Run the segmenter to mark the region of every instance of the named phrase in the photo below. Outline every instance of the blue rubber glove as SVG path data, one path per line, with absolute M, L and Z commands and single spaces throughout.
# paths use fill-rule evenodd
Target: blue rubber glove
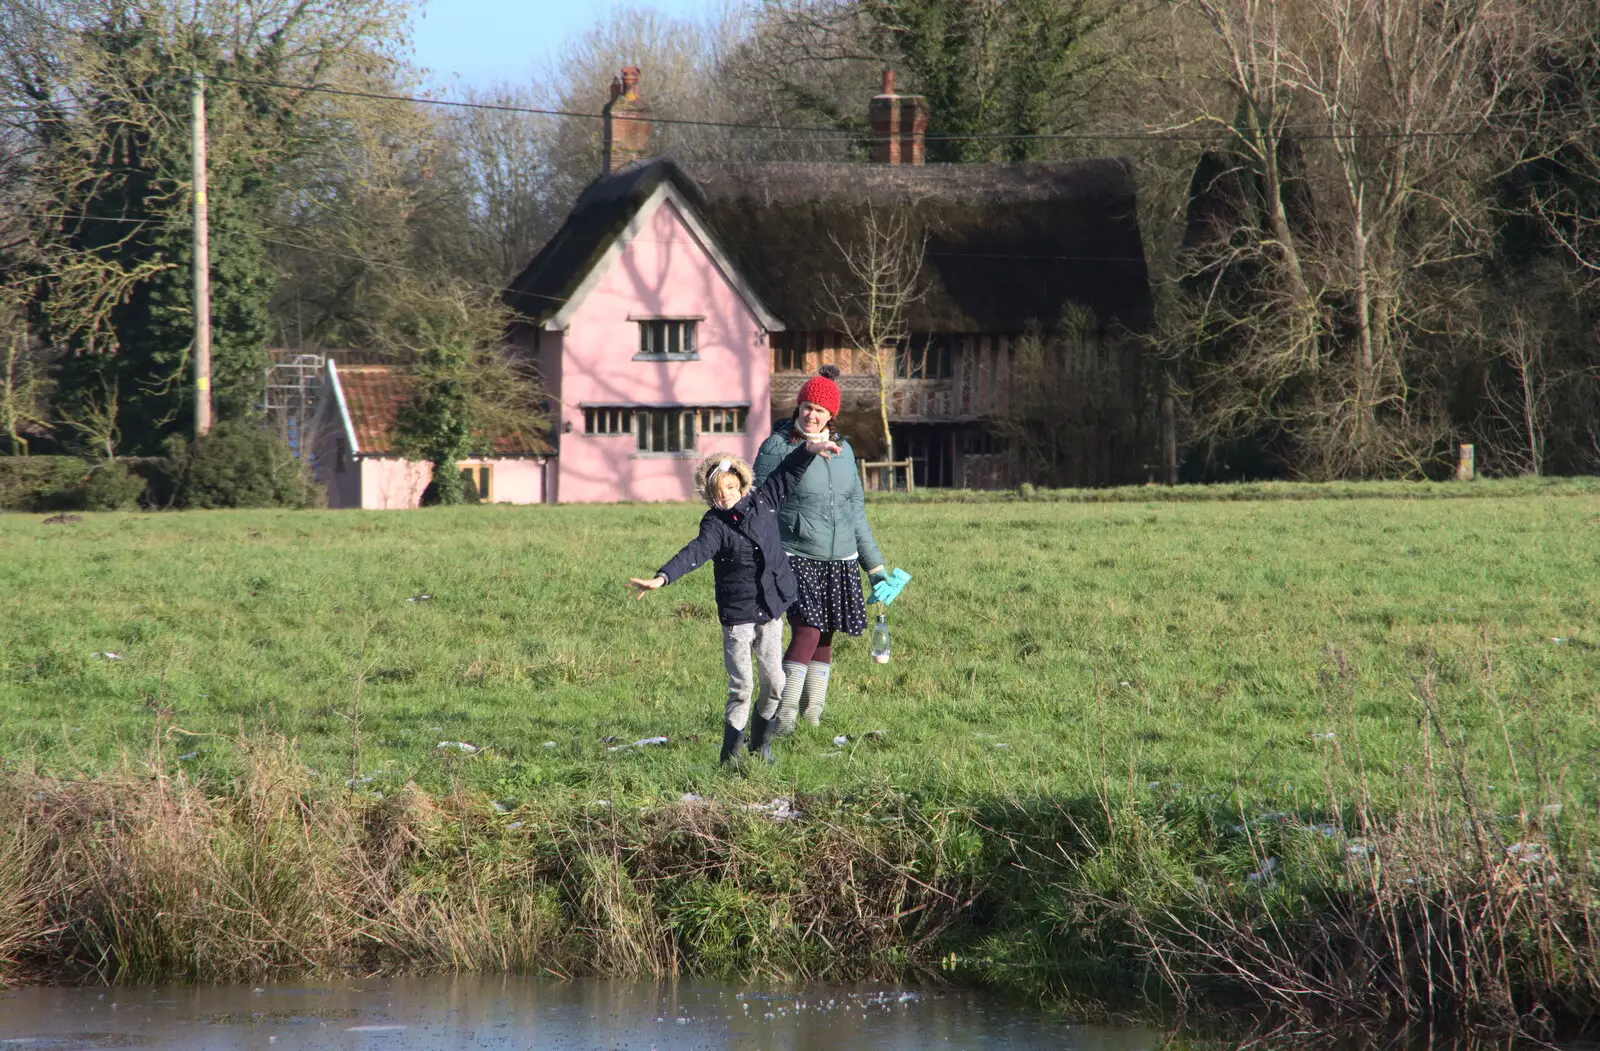
M 913 578 L 904 569 L 896 568 L 892 573 L 885 577 L 880 577 L 874 581 L 872 589 L 872 601 L 888 606 L 897 598 L 908 582 Z

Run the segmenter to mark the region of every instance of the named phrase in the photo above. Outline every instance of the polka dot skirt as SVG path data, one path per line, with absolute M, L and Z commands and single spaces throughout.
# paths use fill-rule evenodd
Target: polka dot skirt
M 790 555 L 790 563 L 798 583 L 798 596 L 791 610 L 805 623 L 825 631 L 843 631 L 852 636 L 862 635 L 866 628 L 866 614 L 858 560 L 821 561 Z

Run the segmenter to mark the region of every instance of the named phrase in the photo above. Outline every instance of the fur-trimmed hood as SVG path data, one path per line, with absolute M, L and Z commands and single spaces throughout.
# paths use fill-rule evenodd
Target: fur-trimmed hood
M 714 510 L 721 510 L 716 503 L 712 487 L 713 476 L 728 470 L 738 477 L 741 483 L 740 502 L 748 496 L 754 485 L 754 474 L 751 466 L 738 456 L 731 454 L 716 454 L 703 458 L 696 467 L 693 478 L 696 491 L 708 507 Z

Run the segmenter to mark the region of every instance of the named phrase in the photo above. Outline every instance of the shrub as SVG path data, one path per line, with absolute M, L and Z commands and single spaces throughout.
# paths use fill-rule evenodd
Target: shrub
M 121 461 L 113 461 L 93 467 L 82 485 L 72 493 L 77 499 L 75 509 L 94 511 L 131 510 L 137 506 L 146 489 L 146 481 Z
M 90 464 L 80 458 L 63 456 L 0 457 L 0 510 L 35 511 L 54 509 L 60 506 L 65 494 L 82 486 L 90 472 Z
M 460 496 L 451 503 L 458 504 L 477 504 L 481 502 L 477 485 L 468 472 L 463 470 L 459 473 L 460 485 Z M 419 503 L 422 507 L 442 506 L 446 503 L 440 496 L 437 478 L 429 481 L 420 496 Z M 445 470 L 455 470 L 452 465 Z
M 175 504 L 185 508 L 311 507 L 322 504 L 322 492 L 282 440 L 249 419 L 222 422 L 208 434 L 191 443 L 174 443 L 170 470 L 175 479 Z

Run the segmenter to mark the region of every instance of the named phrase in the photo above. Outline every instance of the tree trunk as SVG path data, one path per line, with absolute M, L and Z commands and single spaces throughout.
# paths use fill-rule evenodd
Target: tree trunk
M 1163 482 L 1167 485 L 1176 485 L 1178 480 L 1178 463 L 1176 429 L 1176 399 L 1169 388 L 1162 396 L 1160 404 L 1160 424 L 1162 451 Z
M 889 418 L 890 387 L 892 367 L 886 368 L 884 364 L 885 351 L 879 350 L 879 397 L 880 419 L 884 438 L 885 458 L 884 488 L 889 491 L 894 491 L 894 447 Z

